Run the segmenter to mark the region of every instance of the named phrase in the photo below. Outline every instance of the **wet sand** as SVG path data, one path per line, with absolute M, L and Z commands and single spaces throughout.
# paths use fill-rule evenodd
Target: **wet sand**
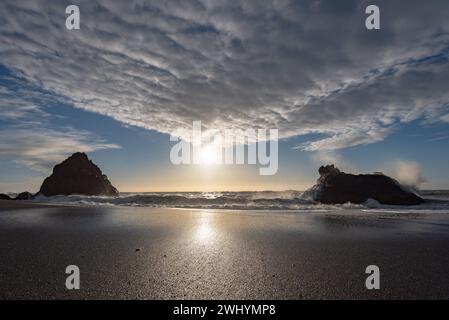
M 27 209 L 34 208 L 50 208 L 61 207 L 61 205 L 52 204 L 44 203 L 38 203 L 34 201 L 20 200 L 19 201 L 13 200 L 0 200 L 0 210 L 11 209 Z
M 364 212 L 357 210 L 313 213 L 303 212 L 274 212 L 162 209 L 122 207 L 118 208 L 70 208 L 0 209 L 0 298 L 5 299 L 231 299 L 376 299 L 449 298 L 449 214 L 413 213 L 405 214 Z M 365 288 L 365 267 L 372 264 L 379 266 L 381 275 L 381 290 L 370 291 Z M 69 291 L 65 287 L 65 267 L 74 264 L 81 270 L 81 289 Z

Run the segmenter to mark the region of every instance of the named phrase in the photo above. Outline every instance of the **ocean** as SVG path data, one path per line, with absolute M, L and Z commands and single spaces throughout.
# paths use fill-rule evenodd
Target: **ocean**
M 338 205 L 321 204 L 313 201 L 311 195 L 306 192 L 296 191 L 221 192 L 164 192 L 142 193 L 122 193 L 116 197 L 71 195 L 71 196 L 38 197 L 33 201 L 78 206 L 126 206 L 149 207 L 212 209 L 255 210 L 292 210 L 317 212 L 324 211 L 346 210 L 351 209 L 385 211 L 409 212 L 411 210 L 421 212 L 429 212 L 449 213 L 449 190 L 426 190 L 419 193 L 427 201 L 423 204 L 415 206 L 399 206 L 383 205 L 374 200 L 369 200 L 363 204 L 354 204 L 350 203 Z

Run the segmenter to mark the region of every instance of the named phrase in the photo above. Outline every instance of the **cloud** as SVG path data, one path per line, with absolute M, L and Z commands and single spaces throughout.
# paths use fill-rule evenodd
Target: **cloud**
M 0 141 L 0 157 L 3 159 L 9 159 L 45 173 L 56 164 L 75 151 L 84 152 L 91 152 L 96 150 L 120 148 L 113 144 L 108 144 L 89 133 L 77 130 L 68 130 L 67 127 L 65 132 L 57 131 L 49 129 L 40 129 L 36 128 L 28 129 L 10 129 L 0 130 L 0 134 L 2 138 Z
M 63 100 L 60 97 L 52 95 L 30 85 L 25 79 L 15 78 L 8 76 L 0 75 L 0 81 L 4 86 L 0 88 L 0 120 L 12 123 L 20 123 L 22 126 L 28 124 L 41 124 L 49 119 L 52 116 L 44 110 L 44 106 Z
M 445 114 L 447 115 L 443 115 L 441 118 L 442 121 L 445 122 L 449 122 L 449 114 Z
M 367 31 L 364 26 L 366 1 L 349 0 L 338 4 L 333 0 L 311 1 L 274 0 L 261 2 L 204 0 L 162 1 L 78 1 L 81 12 L 81 31 L 65 30 L 65 4 L 48 0 L 34 1 L 19 1 L 5 0 L 0 3 L 0 53 L 4 64 L 34 84 L 69 100 L 77 107 L 109 116 L 124 123 L 168 133 L 178 131 L 187 139 L 194 120 L 201 120 L 206 129 L 241 128 L 278 128 L 281 139 L 318 132 L 323 138 L 307 142 L 300 147 L 305 151 L 332 150 L 380 141 L 403 124 L 416 120 L 445 121 L 448 113 L 449 93 L 447 86 L 449 79 L 449 22 L 447 18 L 449 1 L 427 1 L 424 7 L 421 1 L 377 1 L 382 13 L 380 31 Z
M 90 152 L 98 150 L 119 148 L 118 145 L 108 143 L 90 132 L 77 130 L 70 127 L 64 127 L 60 125 L 56 128 L 52 123 L 54 117 L 45 111 L 45 106 L 52 105 L 65 99 L 55 95 L 41 90 L 22 78 L 5 74 L 0 76 L 0 81 L 3 85 L 0 89 L 0 119 L 1 123 L 0 134 L 0 159 L 13 161 L 42 173 L 48 173 L 51 168 L 70 154 L 77 151 L 82 152 Z M 0 189 L 6 184 L 0 182 Z M 15 185 L 11 184 L 12 189 L 17 189 Z

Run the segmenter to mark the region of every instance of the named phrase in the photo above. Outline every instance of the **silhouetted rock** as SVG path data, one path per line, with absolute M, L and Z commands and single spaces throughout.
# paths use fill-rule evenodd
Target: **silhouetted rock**
M 9 196 L 5 194 L 0 194 L 0 200 L 11 200 L 13 199 Z
M 34 199 L 34 197 L 31 193 L 27 192 L 23 192 L 19 194 L 13 199 L 16 200 L 30 200 Z
M 45 179 L 38 193 L 46 196 L 79 194 L 82 195 L 99 195 L 114 196 L 118 195 L 117 189 L 111 184 L 106 175 L 104 175 L 98 167 L 89 159 L 85 153 L 76 153 L 54 167 L 52 175 Z
M 382 204 L 393 205 L 418 205 L 425 201 L 410 190 L 400 185 L 400 183 L 389 177 L 380 173 L 355 175 L 342 172 L 333 165 L 319 167 L 320 176 L 316 185 L 312 188 L 315 200 L 327 204 L 341 204 L 349 202 L 357 204 L 363 203 L 372 198 Z

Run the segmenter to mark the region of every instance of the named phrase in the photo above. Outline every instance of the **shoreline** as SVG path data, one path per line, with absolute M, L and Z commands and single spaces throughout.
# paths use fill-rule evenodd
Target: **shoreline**
M 0 200 L 0 210 L 21 209 L 25 209 L 46 208 L 51 208 L 70 207 L 66 205 L 56 204 L 37 202 L 32 201 L 34 200 Z

